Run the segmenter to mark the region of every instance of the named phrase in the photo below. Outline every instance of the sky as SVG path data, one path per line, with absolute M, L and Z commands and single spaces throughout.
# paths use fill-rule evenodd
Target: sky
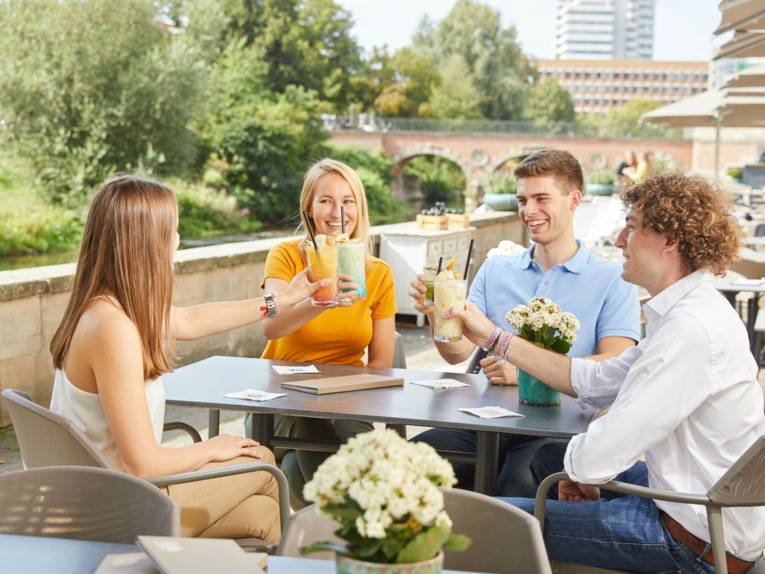
M 718 0 L 656 0 L 654 60 L 709 60 L 712 55 L 712 33 L 720 21 Z M 412 35 L 421 17 L 425 15 L 437 21 L 447 15 L 454 0 L 337 0 L 341 5 L 350 11 L 356 21 L 354 32 L 361 46 L 368 50 L 375 46 L 386 44 L 393 51 L 409 44 Z M 519 40 L 526 53 L 538 58 L 554 58 L 555 18 L 554 14 L 555 0 L 482 0 L 482 2 L 500 10 L 503 24 L 515 24 Z

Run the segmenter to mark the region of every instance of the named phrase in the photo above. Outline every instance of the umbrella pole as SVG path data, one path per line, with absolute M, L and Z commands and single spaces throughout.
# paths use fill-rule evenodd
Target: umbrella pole
M 719 181 L 721 176 L 720 173 L 720 158 L 721 136 L 721 124 L 720 117 L 719 113 L 715 115 L 715 178 Z

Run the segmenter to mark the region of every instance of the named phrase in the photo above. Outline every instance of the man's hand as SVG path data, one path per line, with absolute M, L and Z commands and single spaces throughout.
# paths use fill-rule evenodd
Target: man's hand
M 492 384 L 503 385 L 517 385 L 517 380 L 516 367 L 506 361 L 501 360 L 497 356 L 489 355 L 480 361 L 480 365 L 484 373 Z
M 415 309 L 419 312 L 427 315 L 432 322 L 434 311 L 434 305 L 425 305 L 425 295 L 426 291 L 425 282 L 425 278 L 421 273 L 411 282 L 410 287 L 409 296 L 413 298 L 415 302 Z
M 600 489 L 596 486 L 577 483 L 567 480 L 561 480 L 558 485 L 558 497 L 559 501 L 578 502 L 589 500 L 600 500 Z

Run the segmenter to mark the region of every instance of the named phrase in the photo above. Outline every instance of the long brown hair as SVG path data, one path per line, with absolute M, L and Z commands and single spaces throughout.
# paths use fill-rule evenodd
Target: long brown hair
M 86 307 L 95 297 L 106 296 L 114 298 L 138 330 L 143 350 L 143 369 L 145 379 L 153 379 L 171 369 L 165 342 L 168 329 L 173 290 L 173 273 L 172 248 L 177 222 L 177 205 L 174 193 L 170 188 L 150 179 L 132 175 L 119 175 L 107 180 L 93 198 L 86 222 L 71 294 L 63 319 L 52 339 L 50 348 L 55 368 L 61 369 L 78 322 Z

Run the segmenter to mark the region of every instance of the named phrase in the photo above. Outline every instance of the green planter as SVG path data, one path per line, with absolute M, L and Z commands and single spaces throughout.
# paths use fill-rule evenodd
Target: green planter
M 591 195 L 600 196 L 609 196 L 613 194 L 615 189 L 615 184 L 603 184 L 587 183 L 586 186 L 586 193 Z
M 541 382 L 521 369 L 517 369 L 517 380 L 518 384 L 520 401 L 522 404 L 538 406 L 556 406 L 560 404 L 560 393 Z
M 517 198 L 517 194 L 502 194 L 486 193 L 483 197 L 483 202 L 494 211 L 517 211 L 518 207 Z

